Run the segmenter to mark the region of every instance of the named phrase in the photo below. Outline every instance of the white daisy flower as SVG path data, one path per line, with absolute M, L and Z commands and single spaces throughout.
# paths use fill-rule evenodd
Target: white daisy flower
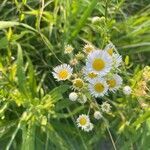
M 111 43 L 109 43 L 109 45 L 108 43 L 104 49 L 104 51 L 107 51 L 110 56 L 112 56 L 115 49 L 115 46 Z
M 87 54 L 88 54 L 94 50 L 94 46 L 90 44 L 86 44 L 83 49 L 83 51 Z
M 113 63 L 113 67 L 117 68 L 118 67 L 121 65 L 122 61 L 122 56 L 117 53 L 115 53 L 112 55 Z
M 101 106 L 102 111 L 108 113 L 109 113 L 111 109 L 111 105 L 107 102 L 103 102 Z
M 84 129 L 90 124 L 90 120 L 88 115 L 83 114 L 81 115 L 77 118 L 77 125 L 79 128 L 80 126 L 82 130 L 86 130 Z
M 102 115 L 100 111 L 95 111 L 94 114 L 94 118 L 98 120 L 102 118 Z
M 55 78 L 59 81 L 64 80 L 66 80 L 70 78 L 72 74 L 73 70 L 70 66 L 71 65 L 66 64 L 62 64 L 62 65 L 57 66 L 53 69 L 54 71 L 52 73 L 54 77 Z
M 105 80 L 100 78 L 96 79 L 91 82 L 90 81 L 89 87 L 89 91 L 90 89 L 91 95 L 92 95 L 96 97 L 101 97 L 105 95 L 106 93 L 107 95 L 108 87 L 108 86 Z
M 117 74 L 114 74 L 113 76 L 108 79 L 107 78 L 107 83 L 109 87 L 109 90 L 113 92 L 114 92 L 118 89 L 119 89 L 122 84 L 122 80 L 123 81 L 121 77 Z
M 64 53 L 67 54 L 73 53 L 72 52 L 74 48 L 70 45 L 67 45 L 66 44 Z
M 69 99 L 72 101 L 76 101 L 78 98 L 78 94 L 75 92 L 71 92 L 69 95 Z
M 123 93 L 126 95 L 130 95 L 132 91 L 131 87 L 129 86 L 125 86 L 123 89 Z
M 93 71 L 100 74 L 102 76 L 106 75 L 111 69 L 112 65 L 112 58 L 107 52 L 100 50 L 96 50 L 92 52 L 88 55 L 86 63 L 86 69 L 90 71 Z
M 91 123 L 87 124 L 89 125 L 84 128 L 84 131 L 88 132 L 93 130 L 94 126 L 93 123 L 90 122 Z

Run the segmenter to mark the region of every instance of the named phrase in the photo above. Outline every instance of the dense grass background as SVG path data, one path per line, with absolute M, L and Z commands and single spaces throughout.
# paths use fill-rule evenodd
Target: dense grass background
M 124 82 L 132 86 L 139 81 L 142 68 L 147 65 L 150 65 L 150 7 L 149 0 L 100 0 L 21 0 L 4 0 L 0 2 L 0 83 L 0 149 L 26 150 L 63 149 L 81 150 L 100 149 L 113 149 L 111 141 L 115 142 L 117 149 L 124 150 L 142 150 L 150 150 L 149 142 L 150 134 L 150 111 L 148 107 L 142 108 L 137 97 L 125 97 L 120 93 L 116 96 L 111 96 L 112 102 L 115 108 L 113 114 L 105 117 L 108 119 L 108 127 L 102 122 L 95 122 L 97 128 L 91 133 L 85 133 L 76 128 L 75 119 L 79 112 L 84 112 L 85 106 L 74 104 L 68 101 L 66 92 L 70 88 L 66 85 L 59 87 L 57 82 L 53 79 L 51 72 L 53 67 L 63 62 L 67 62 L 69 58 L 63 52 L 66 44 L 72 44 L 75 49 L 75 53 L 81 52 L 85 43 L 90 42 L 100 48 L 104 48 L 106 44 L 110 41 L 114 43 L 126 64 L 123 72 Z M 142 101 L 149 106 L 149 97 L 142 97 Z M 97 21 L 93 20 L 96 16 L 100 17 Z

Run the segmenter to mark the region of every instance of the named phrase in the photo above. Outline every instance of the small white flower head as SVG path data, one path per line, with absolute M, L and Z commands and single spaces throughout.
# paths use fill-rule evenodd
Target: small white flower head
M 130 95 L 132 91 L 131 87 L 129 86 L 125 86 L 123 89 L 123 93 L 126 95 Z
M 117 74 L 114 74 L 113 76 L 108 79 L 107 78 L 107 83 L 109 87 L 109 91 L 110 91 L 114 92 L 119 89 L 122 84 L 122 80 L 123 81 L 121 77 Z
M 64 53 L 67 54 L 73 53 L 72 52 L 74 48 L 70 45 L 67 45 L 66 44 Z
M 82 94 L 83 95 L 79 96 L 78 101 L 79 103 L 83 104 L 87 102 L 87 98 L 86 95 Z
M 86 44 L 83 49 L 83 51 L 87 54 L 92 53 L 90 52 L 94 51 L 94 46 L 90 44 Z
M 90 71 L 86 69 L 83 71 L 85 80 L 90 82 L 91 81 L 94 79 L 98 78 L 99 75 L 97 75 L 99 74 L 93 71 Z
M 73 66 L 77 65 L 78 64 L 78 60 L 75 58 L 70 60 L 70 65 Z
M 101 110 L 104 112 L 109 113 L 111 109 L 111 105 L 107 102 L 103 102 L 101 106 Z
M 62 65 L 57 66 L 53 69 L 54 71 L 52 73 L 55 79 L 58 79 L 56 80 L 61 81 L 62 80 L 63 81 L 69 79 L 71 77 L 73 70 L 70 66 L 71 65 L 66 64 L 62 64 Z
M 90 120 L 88 115 L 83 114 L 81 115 L 77 118 L 77 125 L 79 128 L 80 126 L 82 130 L 85 130 L 88 125 L 90 124 Z
M 86 68 L 87 70 L 95 72 L 101 75 L 102 76 L 106 75 L 111 69 L 112 67 L 112 57 L 105 51 L 100 50 L 96 50 L 92 52 L 88 55 L 86 63 Z
M 100 78 L 96 79 L 89 83 L 89 88 L 91 95 L 93 95 L 95 97 L 103 97 L 106 93 L 107 95 L 108 90 L 108 86 L 105 80 Z
M 122 61 L 122 56 L 116 53 L 115 52 L 112 56 L 113 62 L 113 67 L 117 68 L 121 65 Z
M 78 61 L 80 61 L 84 59 L 85 57 L 86 56 L 82 53 L 80 52 L 76 54 L 75 57 Z
M 92 18 L 92 24 L 96 24 L 100 22 L 101 22 L 101 18 L 97 16 L 96 16 Z
M 94 114 L 94 118 L 98 120 L 102 118 L 102 115 L 100 111 L 95 111 Z
M 150 81 L 150 66 L 146 66 L 146 68 L 145 66 L 142 72 L 142 76 L 143 78 L 146 82 Z
M 94 127 L 93 123 L 90 122 L 91 123 L 87 124 L 89 125 L 84 128 L 84 131 L 88 132 L 92 131 Z
M 11 60 L 15 60 L 15 57 L 11 56 Z
M 79 90 L 83 88 L 84 86 L 84 82 L 81 78 L 77 78 L 73 80 L 73 89 Z
M 71 92 L 69 95 L 69 99 L 72 101 L 76 101 L 78 98 L 78 94 L 75 92 Z
M 109 45 L 108 43 L 104 49 L 104 51 L 107 51 L 110 56 L 112 56 L 115 49 L 115 47 L 111 42 Z

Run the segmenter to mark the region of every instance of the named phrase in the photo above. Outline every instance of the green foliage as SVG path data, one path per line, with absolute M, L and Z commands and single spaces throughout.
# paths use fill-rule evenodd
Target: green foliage
M 150 64 L 150 6 L 148 0 L 135 0 L 131 1 L 117 0 L 105 0 L 100 1 L 96 0 L 42 0 L 38 1 L 34 0 L 5 0 L 0 2 L 0 96 L 0 149 L 25 150 L 40 150 L 59 149 L 66 150 L 70 149 L 75 150 L 83 149 L 87 150 L 94 149 L 103 149 L 108 146 L 108 149 L 112 149 L 111 135 L 118 150 L 135 150 L 150 150 L 149 142 L 150 134 L 150 122 L 149 95 L 141 97 L 133 96 L 125 96 L 120 93 L 115 96 L 111 96 L 112 101 L 110 102 L 113 106 L 114 112 L 107 116 L 107 123 L 103 121 L 95 122 L 97 128 L 91 133 L 84 133 L 76 127 L 75 120 L 79 113 L 84 111 L 85 105 L 78 105 L 68 100 L 68 91 L 71 88 L 67 85 L 63 85 L 59 86 L 52 76 L 52 68 L 60 63 L 68 61 L 68 56 L 63 53 L 66 44 L 72 44 L 75 49 L 75 53 L 82 52 L 81 49 L 85 43 L 91 42 L 98 47 L 103 49 L 107 42 L 113 42 L 123 56 L 125 63 L 124 69 L 122 73 L 124 77 L 124 83 L 131 85 L 134 89 L 141 78 L 142 67 Z M 100 18 L 94 21 L 94 17 Z

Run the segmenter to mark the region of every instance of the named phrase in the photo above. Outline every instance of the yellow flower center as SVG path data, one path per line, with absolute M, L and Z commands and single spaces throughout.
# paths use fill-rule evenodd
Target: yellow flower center
M 79 121 L 80 125 L 84 126 L 85 124 L 86 126 L 87 121 L 86 118 L 82 117 L 82 119 L 81 117 Z
M 84 84 L 83 80 L 81 79 L 76 79 L 73 81 L 73 85 L 78 88 L 82 88 Z
M 112 56 L 113 52 L 113 48 L 111 48 L 106 51 Z
M 112 88 L 116 86 L 116 80 L 115 79 L 111 79 L 107 81 L 108 84 L 110 88 Z
M 93 51 L 93 47 L 91 46 L 86 46 L 85 49 L 86 53 L 89 53 Z
M 98 58 L 94 60 L 92 66 L 96 71 L 100 71 L 101 70 L 105 67 L 105 63 L 102 59 Z
M 58 74 L 59 78 L 62 79 L 67 79 L 69 74 L 67 70 L 65 69 L 61 70 L 60 70 Z
M 88 75 L 88 77 L 92 79 L 97 77 L 97 74 L 93 72 L 90 72 Z
M 96 83 L 94 86 L 95 91 L 99 93 L 103 92 L 104 90 L 104 85 L 100 83 Z
M 72 52 L 72 48 L 71 47 L 67 47 L 69 48 L 66 48 L 66 52 Z

